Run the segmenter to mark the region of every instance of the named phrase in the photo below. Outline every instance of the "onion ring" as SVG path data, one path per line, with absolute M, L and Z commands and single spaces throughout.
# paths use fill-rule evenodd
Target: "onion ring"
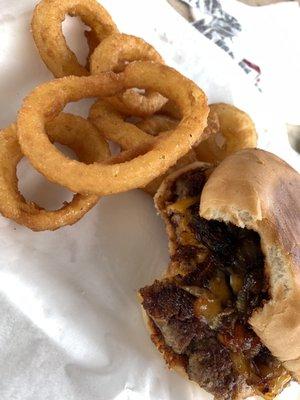
M 178 124 L 178 120 L 176 120 L 172 118 L 162 114 L 155 114 L 134 124 L 142 130 L 150 135 L 155 136 L 156 136 L 162 132 L 170 130 L 175 128 Z
M 104 136 L 107 140 L 111 140 L 121 146 L 122 150 L 127 150 L 137 146 L 143 145 L 147 143 L 153 143 L 153 138 L 135 125 L 125 121 L 126 116 L 115 108 L 112 104 L 108 103 L 104 100 L 100 99 L 94 103 L 90 109 L 89 115 L 89 119 L 97 128 L 102 136 Z
M 90 109 L 89 119 L 93 122 L 99 131 L 107 140 L 111 140 L 119 145 L 124 150 L 128 150 L 136 146 L 146 145 L 155 142 L 153 136 L 157 136 L 161 133 L 174 129 L 180 122 L 163 115 L 154 115 L 138 122 L 136 124 L 125 121 L 126 116 L 120 112 L 115 110 L 115 108 L 104 100 L 98 100 Z M 168 174 L 180 168 L 197 160 L 194 150 L 192 149 L 176 162 L 174 166 L 170 167 L 166 173 L 159 176 L 151 182 L 144 188 L 146 192 L 154 196 L 161 183 Z
M 178 125 L 180 118 L 180 113 L 176 107 L 168 102 L 158 113 L 136 122 L 133 124 L 145 132 L 151 135 L 155 136 L 165 131 L 173 129 Z M 210 110 L 207 121 L 207 125 L 203 132 L 203 135 L 201 136 L 200 143 L 208 137 L 218 132 L 220 127 L 219 122 L 218 116 L 216 112 L 212 110 Z M 196 144 L 194 148 L 198 145 Z
M 98 201 L 99 197 L 95 195 L 82 195 L 76 194 L 70 203 L 66 203 L 61 209 L 54 211 L 46 211 L 32 202 L 26 202 L 18 189 L 18 180 L 16 174 L 16 166 L 23 157 L 17 138 L 17 132 L 16 125 L 12 124 L 7 128 L 1 131 L 0 136 L 0 211 L 2 215 L 10 219 L 35 231 L 51 230 L 55 230 L 63 226 L 72 225 L 84 216 Z M 73 149 L 81 161 L 88 163 L 104 160 L 110 156 L 108 145 L 99 135 L 96 128 L 87 121 L 78 116 L 62 113 L 47 125 L 46 130 L 51 140 L 68 146 Z
M 96 34 L 95 34 L 93 30 L 87 31 L 87 30 L 83 31 L 87 41 L 88 47 L 88 53 L 86 65 L 86 70 L 87 68 L 89 72 L 90 70 L 90 60 L 92 55 L 96 48 L 99 44 L 99 41 Z
M 62 77 L 70 75 L 74 75 L 78 76 L 89 75 L 89 71 L 79 63 L 76 56 L 68 47 L 62 31 L 62 23 L 66 14 L 73 16 L 79 16 L 85 24 L 91 28 L 93 33 L 87 35 L 95 41 L 96 37 L 98 44 L 105 38 L 118 30 L 107 11 L 95 0 L 42 0 L 36 7 L 34 11 L 31 25 L 34 40 L 41 57 L 45 64 L 55 77 Z
M 239 150 L 247 148 L 254 148 L 257 144 L 257 133 L 253 122 L 248 114 L 231 105 L 224 103 L 216 103 L 210 105 L 210 116 L 214 113 L 217 115 L 218 123 L 216 120 L 209 124 L 212 130 L 208 138 L 195 147 L 195 151 L 197 155 L 198 160 L 212 163 L 219 162 L 226 158 L 229 155 Z
M 136 62 L 128 65 L 122 74 L 107 73 L 86 77 L 67 77 L 41 85 L 32 92 L 24 101 L 18 116 L 18 138 L 23 152 L 28 158 L 34 167 L 51 181 L 55 182 L 77 193 L 88 194 L 107 195 L 145 186 L 154 179 L 165 172 L 190 150 L 194 143 L 199 140 L 206 125 L 209 110 L 205 93 L 192 82 L 173 69 L 161 64 L 149 62 Z M 86 165 L 74 160 L 69 160 L 50 143 L 44 128 L 45 123 L 58 114 L 68 102 L 79 100 L 86 97 L 103 96 L 113 96 L 121 91 L 133 87 L 139 87 L 156 91 L 175 102 L 181 110 L 183 117 L 176 128 L 162 137 L 157 137 L 153 142 L 143 148 L 141 153 L 137 156 L 138 147 L 131 150 L 121 157 L 132 158 L 128 161 L 116 163 L 111 165 L 100 163 Z
M 164 63 L 163 59 L 157 51 L 149 44 L 140 38 L 130 35 L 116 33 L 111 35 L 102 41 L 95 50 L 90 59 L 90 68 L 91 74 L 98 74 L 104 72 L 112 71 L 117 73 L 123 71 L 127 63 L 135 61 L 152 61 L 160 63 Z M 114 105 L 116 109 L 127 115 L 143 116 L 152 114 L 159 110 L 166 102 L 166 99 L 158 93 L 152 91 L 148 91 L 144 94 L 138 93 L 135 89 L 130 89 L 119 95 L 107 100 Z

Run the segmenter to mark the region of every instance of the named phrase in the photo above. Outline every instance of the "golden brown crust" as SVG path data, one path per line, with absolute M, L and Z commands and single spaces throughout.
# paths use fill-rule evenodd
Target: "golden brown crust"
M 206 184 L 202 193 L 200 205 L 200 215 L 207 219 L 215 219 L 227 222 L 231 222 L 237 226 L 255 230 L 260 234 L 262 247 L 266 259 L 265 272 L 269 279 L 271 300 L 253 314 L 249 322 L 265 346 L 269 348 L 273 355 L 283 362 L 284 366 L 293 373 L 296 379 L 300 380 L 300 255 L 299 243 L 300 239 L 300 175 L 283 161 L 274 155 L 265 151 L 256 149 L 246 149 L 233 154 L 221 163 L 214 171 Z

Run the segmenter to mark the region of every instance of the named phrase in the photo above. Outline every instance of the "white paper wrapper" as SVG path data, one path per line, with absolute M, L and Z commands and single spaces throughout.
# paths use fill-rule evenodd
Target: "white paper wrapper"
M 85 218 L 75 225 L 55 232 L 34 233 L 0 217 L 0 308 L 2 317 L 0 324 L 0 400 L 159 400 L 210 399 L 206 393 L 167 369 L 157 351 L 151 343 L 143 323 L 136 294 L 138 289 L 160 276 L 168 261 L 167 243 L 163 224 L 155 212 L 151 198 L 140 190 L 103 199 Z M 296 159 L 288 146 L 280 123 L 256 90 L 229 57 L 194 30 L 162 0 L 107 0 L 102 3 L 110 11 L 120 30 L 141 36 L 156 46 L 168 63 L 196 81 L 207 93 L 210 101 L 224 101 L 231 102 L 249 112 L 257 123 L 261 145 L 272 150 L 292 163 Z M 14 120 L 22 99 L 35 85 L 52 77 L 39 58 L 28 27 L 35 1 L 0 0 L 0 37 L 1 41 L 0 64 L 1 85 L 0 102 L 1 107 L 0 126 L 5 126 Z M 49 196 L 42 178 L 24 161 L 18 171 L 21 181 L 20 186 L 31 200 L 39 200 L 41 205 L 54 207 L 67 193 L 55 187 Z M 281 399 L 298 399 L 300 394 L 299 388 L 294 384 Z M 64 29 L 77 38 L 78 32 L 71 21 Z M 72 110 L 84 114 L 85 104 L 79 103 Z

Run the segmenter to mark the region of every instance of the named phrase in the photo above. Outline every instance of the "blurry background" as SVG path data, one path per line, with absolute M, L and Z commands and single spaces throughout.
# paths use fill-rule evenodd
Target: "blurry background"
M 292 147 L 300 154 L 300 48 L 299 44 L 300 36 L 300 1 L 260 0 L 244 0 L 240 2 L 236 0 L 167 0 L 171 5 L 186 19 L 210 40 L 227 52 L 243 69 L 258 90 L 263 93 L 276 115 L 281 115 L 286 124 L 286 131 Z

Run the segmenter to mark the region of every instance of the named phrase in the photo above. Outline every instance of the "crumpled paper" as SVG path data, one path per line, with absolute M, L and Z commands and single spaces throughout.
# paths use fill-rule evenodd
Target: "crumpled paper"
M 1 312 L 0 333 L 0 400 L 157 400 L 210 399 L 205 392 L 167 369 L 163 361 L 151 342 L 143 322 L 136 293 L 138 289 L 160 276 L 168 261 L 167 241 L 162 221 L 156 214 L 151 197 L 140 190 L 103 198 L 96 207 L 74 226 L 63 228 L 55 232 L 34 233 L 0 216 L 0 308 Z M 293 155 L 282 133 L 282 123 L 273 116 L 262 97 L 228 56 L 198 33 L 162 0 L 106 0 L 102 4 L 110 11 L 120 30 L 140 36 L 152 43 L 161 53 L 168 63 L 196 81 L 207 92 L 210 101 L 225 101 L 233 103 L 249 112 L 257 123 L 261 145 L 276 152 L 289 161 L 293 161 Z M 22 99 L 36 84 L 52 78 L 41 61 L 34 46 L 29 29 L 29 22 L 35 1 L 0 0 L 0 72 L 2 89 L 0 93 L 1 114 L 0 126 L 5 126 L 14 120 Z M 49 184 L 23 160 L 18 170 L 20 187 L 27 198 L 53 208 L 71 195 L 54 185 Z M 72 46 L 76 46 L 82 31 L 69 18 L 64 27 L 67 36 L 73 39 Z M 292 385 L 281 398 L 299 399 L 300 391 L 296 385 Z M 85 115 L 86 101 L 70 107 L 75 112 Z
M 186 4 L 190 5 L 195 27 L 207 37 L 229 54 L 243 69 L 249 76 L 257 87 L 264 92 L 270 106 L 278 114 L 289 124 L 300 125 L 299 99 L 300 85 L 300 49 L 299 45 L 300 29 L 300 4 L 296 1 L 286 1 L 261 7 L 250 6 L 236 0 L 183 0 Z
M 234 17 L 223 9 L 223 3 L 219 0 L 208 0 L 204 1 L 194 0 L 183 0 L 186 4 L 190 6 L 190 10 L 192 17 L 193 26 L 209 39 L 229 54 L 233 58 L 234 58 L 247 74 L 251 74 L 254 83 L 259 89 L 260 77 L 260 67 L 250 60 L 241 57 L 241 55 L 235 53 L 234 43 L 241 33 L 244 27 L 240 24 L 239 19 Z M 238 2 L 233 0 L 232 4 L 234 5 Z

